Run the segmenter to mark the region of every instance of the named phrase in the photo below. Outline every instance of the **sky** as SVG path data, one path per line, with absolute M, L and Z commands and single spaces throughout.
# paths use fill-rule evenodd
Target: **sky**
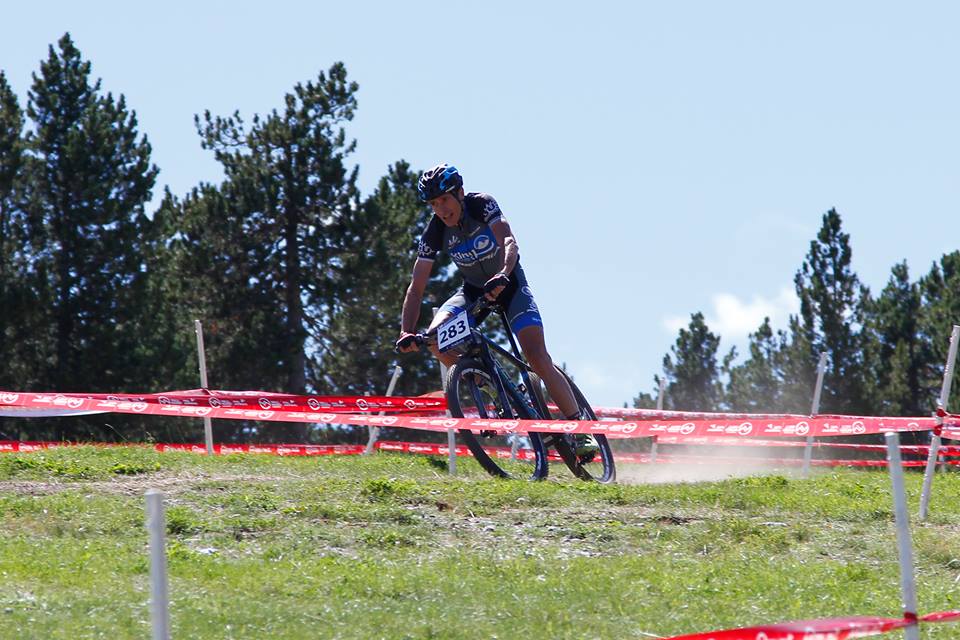
M 347 128 L 358 148 L 348 161 L 358 166 L 361 191 L 367 196 L 390 165 L 402 159 L 421 170 L 445 161 L 460 168 L 468 191 L 486 191 L 498 200 L 517 237 L 522 262 L 545 321 L 547 346 L 596 406 L 620 406 L 641 391 L 655 392 L 653 378 L 692 313 L 701 312 L 721 341 L 721 356 L 734 346 L 743 354 L 748 336 L 767 317 L 781 330 L 798 307 L 792 284 L 828 209 L 837 208 L 853 250 L 853 269 L 874 294 L 883 289 L 894 264 L 906 260 L 914 281 L 945 253 L 957 249 L 960 150 L 959 5 L 951 2 L 555 2 L 262 2 L 100 2 L 19 2 L 5 6 L 0 27 L 0 65 L 24 106 L 32 77 L 51 45 L 68 30 L 106 92 L 125 95 L 153 149 L 152 161 L 160 168 L 153 209 L 166 186 L 180 196 L 201 182 L 219 182 L 222 172 L 195 132 L 194 113 L 261 115 L 281 106 L 285 94 L 341 60 L 359 86 L 357 115 Z

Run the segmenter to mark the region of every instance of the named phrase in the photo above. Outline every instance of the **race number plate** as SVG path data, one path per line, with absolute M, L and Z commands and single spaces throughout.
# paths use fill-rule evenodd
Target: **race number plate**
M 464 310 L 454 316 L 445 322 L 439 327 L 437 335 L 439 351 L 443 352 L 457 345 L 467 338 L 470 334 L 470 320 L 468 312 Z

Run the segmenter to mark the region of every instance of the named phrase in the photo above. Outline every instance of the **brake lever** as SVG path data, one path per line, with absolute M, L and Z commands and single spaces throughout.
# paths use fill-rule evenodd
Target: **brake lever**
M 432 337 L 435 337 L 435 332 L 430 333 L 421 333 L 413 334 L 413 342 L 419 347 L 430 344 Z M 404 353 L 400 349 L 398 345 L 394 345 L 394 352 L 399 354 Z

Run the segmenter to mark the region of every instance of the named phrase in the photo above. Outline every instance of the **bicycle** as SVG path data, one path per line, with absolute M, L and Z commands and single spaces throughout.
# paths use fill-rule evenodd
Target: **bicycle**
M 435 343 L 441 352 L 452 351 L 461 355 L 459 359 L 446 373 L 445 388 L 448 409 L 454 418 L 475 417 L 500 420 L 523 419 L 554 419 L 540 380 L 523 359 L 502 307 L 481 297 L 470 306 L 456 314 L 430 332 L 417 334 L 415 338 L 418 345 Z M 553 447 L 567 467 L 580 479 L 609 483 L 615 481 L 616 473 L 612 451 L 606 437 L 601 434 L 594 435 L 598 451 L 578 457 L 572 436 L 568 434 L 529 432 L 527 436 L 534 454 L 531 480 L 544 480 L 549 472 L 548 447 Z M 488 441 L 497 436 L 496 431 L 485 431 L 475 434 L 469 429 L 459 429 L 459 434 L 477 461 L 487 472 L 496 477 L 509 478 L 511 474 L 481 445 L 481 439 Z M 498 313 L 510 342 L 511 351 L 505 349 L 479 330 L 477 326 L 486 310 Z M 569 384 L 580 410 L 592 420 L 598 419 L 580 390 L 562 369 L 557 368 Z M 518 385 L 512 381 L 494 355 L 494 351 L 519 369 L 522 382 Z

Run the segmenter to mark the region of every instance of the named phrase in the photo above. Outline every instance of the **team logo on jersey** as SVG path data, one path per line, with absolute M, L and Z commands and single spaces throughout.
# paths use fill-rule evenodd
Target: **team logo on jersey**
M 491 199 L 485 203 L 484 207 L 484 211 L 487 216 L 488 217 L 500 211 L 498 204 L 495 200 Z
M 497 245 L 490 231 L 486 229 L 484 232 L 472 239 L 467 239 L 448 252 L 450 256 L 458 265 L 464 266 L 468 266 L 485 259 L 496 254 Z

